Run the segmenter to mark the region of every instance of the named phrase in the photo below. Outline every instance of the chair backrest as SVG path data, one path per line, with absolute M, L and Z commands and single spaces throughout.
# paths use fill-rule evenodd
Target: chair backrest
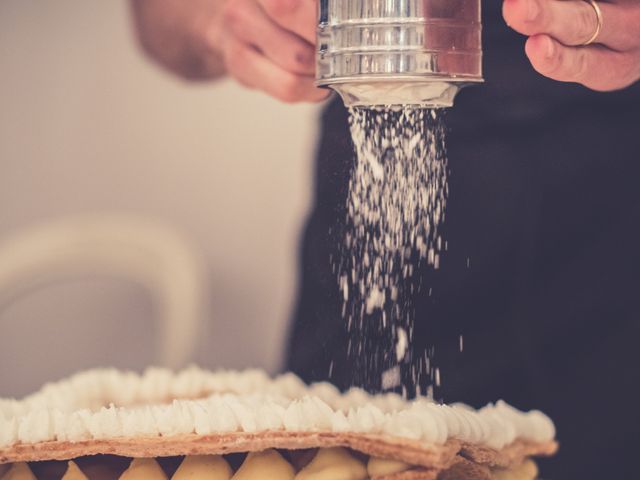
M 196 249 L 172 227 L 143 218 L 118 215 L 92 215 L 94 216 L 62 218 L 25 229 L 0 242 L 0 308 L 20 294 L 49 284 L 88 275 L 97 276 L 105 275 L 122 277 L 136 282 L 147 288 L 158 308 L 160 325 L 156 353 L 156 364 L 177 369 L 192 359 L 202 321 L 206 311 L 206 278 L 205 261 Z

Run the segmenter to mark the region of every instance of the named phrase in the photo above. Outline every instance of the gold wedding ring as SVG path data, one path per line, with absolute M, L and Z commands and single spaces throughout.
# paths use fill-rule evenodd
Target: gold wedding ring
M 596 0 L 583 0 L 587 3 L 591 5 L 594 10 L 596 14 L 597 20 L 597 25 L 595 30 L 592 36 L 585 42 L 580 45 L 582 46 L 587 46 L 595 42 L 597 38 L 601 32 L 603 25 L 603 18 L 602 11 L 599 5 Z

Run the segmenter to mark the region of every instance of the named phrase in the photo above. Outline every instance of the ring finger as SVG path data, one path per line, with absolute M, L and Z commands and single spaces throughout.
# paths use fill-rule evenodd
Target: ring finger
M 503 14 L 508 24 L 517 31 L 528 36 L 547 34 L 567 46 L 579 46 L 590 40 L 598 27 L 598 19 L 595 8 L 587 1 L 583 0 L 505 0 L 503 6 Z M 628 2 L 623 5 L 606 2 L 597 2 L 602 14 L 602 27 L 595 41 L 615 50 L 626 51 L 640 46 L 640 37 L 635 29 L 624 28 L 631 22 L 633 25 L 633 16 L 640 22 L 640 2 Z
M 544 34 L 530 37 L 526 44 L 526 51 L 534 68 L 540 73 L 555 80 L 569 82 L 578 82 L 592 89 L 600 91 L 610 91 L 626 87 L 638 79 L 639 69 L 635 52 L 621 52 L 613 51 L 601 45 L 592 45 L 584 47 L 572 47 L 563 45 Z

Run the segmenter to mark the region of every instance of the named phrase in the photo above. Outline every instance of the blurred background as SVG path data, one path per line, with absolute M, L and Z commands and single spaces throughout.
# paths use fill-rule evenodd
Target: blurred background
M 0 0 L 0 396 L 23 396 L 49 380 L 55 380 L 81 369 L 102 366 L 141 369 L 152 363 L 177 367 L 192 361 L 210 368 L 259 366 L 273 372 L 280 368 L 288 320 L 295 291 L 298 238 L 311 196 L 316 107 L 285 105 L 225 81 L 214 84 L 188 84 L 169 76 L 148 62 L 137 46 L 126 0 L 75 0 Z

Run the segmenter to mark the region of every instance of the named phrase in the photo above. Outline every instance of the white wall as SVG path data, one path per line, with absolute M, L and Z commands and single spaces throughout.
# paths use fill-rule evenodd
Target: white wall
M 205 254 L 211 282 L 210 331 L 195 359 L 207 367 L 261 366 L 273 371 L 280 366 L 284 337 L 295 290 L 297 247 L 303 220 L 309 206 L 316 123 L 316 107 L 281 105 L 258 93 L 245 91 L 229 81 L 211 85 L 190 85 L 175 79 L 148 63 L 136 47 L 125 0 L 0 0 L 0 241 L 27 226 L 62 215 L 98 212 L 124 212 L 160 220 L 176 228 Z M 107 278 L 91 278 L 43 288 L 0 308 L 0 396 L 22 395 L 44 382 L 90 366 L 112 365 L 139 369 L 151 361 L 155 313 L 146 293 L 134 284 Z

